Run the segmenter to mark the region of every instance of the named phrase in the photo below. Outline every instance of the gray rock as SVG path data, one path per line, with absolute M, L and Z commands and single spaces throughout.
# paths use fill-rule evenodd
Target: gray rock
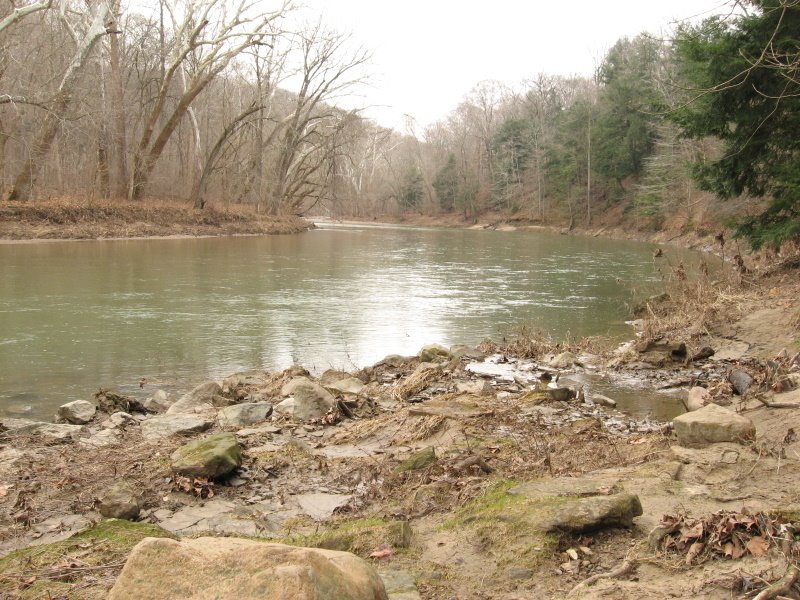
M 707 389 L 697 386 L 689 388 L 686 406 L 689 411 L 694 411 L 698 410 L 704 406 L 711 403 L 711 396 Z
M 354 377 L 350 377 L 329 384 L 325 386 L 326 389 L 347 394 L 353 394 L 355 395 L 360 394 L 364 387 L 364 383 L 360 380 Z
M 289 596 L 294 600 L 389 600 L 379 576 L 367 562 L 350 553 L 319 549 L 303 548 L 243 539 L 207 537 L 177 541 L 165 538 L 147 538 L 134 547 L 109 596 L 109 600 L 157 598 L 161 600 L 182 600 L 186 598 L 236 598 L 240 600 L 283 600 Z
M 413 357 L 407 357 L 395 354 L 391 354 L 386 356 L 385 358 L 378 362 L 375 366 L 382 366 L 384 365 L 393 368 L 399 368 L 405 365 L 413 359 Z
M 59 418 L 69 423 L 82 425 L 90 422 L 95 416 L 97 409 L 93 403 L 83 400 L 75 400 L 59 407 L 57 414 Z
M 577 361 L 577 357 L 572 353 L 568 351 L 565 351 L 552 358 L 548 363 L 550 367 L 561 369 L 565 369 L 573 367 Z
M 755 439 L 756 430 L 755 426 L 751 420 L 715 404 L 709 404 L 695 411 L 681 415 L 673 420 L 674 429 L 679 445 L 701 447 L 711 443 L 722 442 L 743 442 Z
M 409 571 L 391 570 L 380 570 L 379 574 L 384 584 L 389 600 L 422 600 L 415 583 L 413 575 Z
M 488 396 L 494 394 L 494 389 L 490 383 L 484 379 L 473 381 L 464 381 L 456 383 L 456 393 L 471 394 L 480 396 L 484 395 Z
M 143 401 L 143 406 L 148 412 L 157 413 L 162 413 L 168 410 L 177 400 L 173 394 L 170 394 L 163 390 L 157 390 L 154 394 Z
M 610 398 L 601 394 L 597 394 L 593 393 L 590 397 L 591 402 L 597 405 L 613 408 L 617 407 L 617 402 Z
M 138 517 L 140 509 L 139 500 L 133 487 L 128 483 L 123 481 L 115 484 L 109 488 L 100 501 L 98 508 L 101 515 L 107 518 L 112 518 L 130 520 L 134 520 Z
M 166 410 L 166 414 L 194 413 L 213 409 L 218 401 L 216 397 L 222 395 L 222 387 L 214 381 L 210 381 L 198 386 L 181 397 Z
M 295 497 L 302 511 L 313 519 L 319 521 L 327 519 L 333 515 L 336 509 L 347 504 L 353 498 L 349 495 L 322 493 L 310 493 L 299 495 Z
M 575 534 L 587 532 L 610 527 L 628 527 L 632 525 L 634 518 L 643 514 L 639 497 L 626 491 L 616 494 L 599 496 L 592 496 L 558 502 L 551 506 L 542 509 L 542 516 L 537 521 L 536 526 L 546 531 L 565 531 Z
M 205 477 L 213 479 L 226 475 L 241 465 L 241 448 L 234 433 L 221 433 L 193 441 L 177 449 L 172 455 L 172 470 L 176 473 L 194 477 Z
M 336 399 L 324 388 L 305 377 L 296 377 L 283 386 L 281 393 L 285 396 L 292 396 L 274 407 L 276 413 L 287 415 L 299 420 L 323 417 L 334 405 Z
M 80 425 L 64 424 L 57 424 L 41 422 L 33 422 L 30 424 L 13 429 L 15 435 L 27 435 L 44 437 L 54 441 L 65 442 L 74 440 L 83 431 L 84 427 Z
M 116 412 L 107 419 L 101 423 L 101 427 L 106 429 L 113 428 L 118 428 L 133 424 L 137 424 L 138 420 L 128 413 L 122 412 Z
M 119 429 L 115 428 L 109 428 L 107 429 L 103 429 L 87 438 L 83 438 L 79 439 L 79 444 L 83 446 L 97 448 L 110 446 L 121 442 L 122 435 Z
M 475 348 L 463 345 L 457 345 L 450 348 L 450 355 L 455 358 L 466 358 L 477 361 L 481 361 L 485 359 L 487 354 Z
M 232 392 L 238 387 L 244 385 L 257 385 L 265 383 L 269 379 L 269 374 L 262 370 L 252 370 L 232 374 L 224 379 L 221 387 L 224 394 L 228 394 Z
M 261 402 L 257 403 L 247 403 L 234 405 L 222 408 L 217 415 L 217 422 L 220 427 L 235 427 L 240 428 L 256 424 L 265 421 L 272 412 L 272 405 L 268 402 Z
M 438 362 L 444 360 L 448 360 L 452 358 L 449 350 L 443 346 L 438 344 L 431 344 L 423 347 L 419 352 L 417 356 L 421 362 Z
M 179 435 L 202 432 L 210 428 L 213 422 L 210 418 L 198 415 L 184 414 L 177 415 L 167 415 L 154 417 L 142 422 L 141 427 L 142 434 L 144 438 L 149 440 L 168 437 L 175 435 Z

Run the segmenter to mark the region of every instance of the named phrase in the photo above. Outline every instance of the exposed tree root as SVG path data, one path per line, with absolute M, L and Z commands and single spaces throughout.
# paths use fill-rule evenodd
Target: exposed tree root
M 569 592 L 568 597 L 571 597 L 602 579 L 608 579 L 621 577 L 630 573 L 637 567 L 637 561 L 633 559 L 626 559 L 616 568 L 606 573 L 593 575 L 578 584 Z

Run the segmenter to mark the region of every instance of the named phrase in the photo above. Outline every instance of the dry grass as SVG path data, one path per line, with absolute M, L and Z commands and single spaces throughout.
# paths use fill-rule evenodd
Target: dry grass
M 241 206 L 220 210 L 211 206 L 201 210 L 173 201 L 118 202 L 64 199 L 37 202 L 0 204 L 0 239 L 84 239 L 181 235 L 219 235 L 296 233 L 309 228 L 310 223 L 296 216 L 266 217 Z

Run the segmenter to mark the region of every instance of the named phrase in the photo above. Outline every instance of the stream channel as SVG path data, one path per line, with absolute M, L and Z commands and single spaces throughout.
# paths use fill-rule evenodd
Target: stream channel
M 662 280 L 654 265 L 652 244 L 542 233 L 325 224 L 301 235 L 279 236 L 0 244 L 0 415 L 50 419 L 59 405 L 75 399 L 89 399 L 100 386 L 139 396 L 160 387 L 181 391 L 205 380 L 248 369 L 280 370 L 296 362 L 317 373 L 333 367 L 350 371 L 371 364 L 390 354 L 415 354 L 425 343 L 476 344 L 488 337 L 499 340 L 524 323 L 558 340 L 599 334 L 623 340 L 634 335 L 628 321 L 633 299 L 657 291 Z M 633 393 L 626 410 L 658 417 L 674 411 L 674 400 L 657 394 L 615 390 L 621 394 Z M 670 263 L 698 261 L 698 255 L 671 248 L 664 251 Z M 145 390 L 139 390 L 139 378 L 147 378 Z

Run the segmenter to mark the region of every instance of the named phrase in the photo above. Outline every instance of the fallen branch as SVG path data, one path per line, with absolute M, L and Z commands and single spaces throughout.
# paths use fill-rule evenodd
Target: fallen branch
M 606 573 L 593 575 L 578 584 L 568 593 L 568 597 L 573 596 L 584 589 L 592 585 L 602 579 L 609 579 L 621 577 L 630 573 L 636 568 L 637 564 L 636 560 L 632 559 L 626 559 L 616 568 Z
M 774 600 L 783 595 L 789 592 L 792 587 L 800 577 L 800 568 L 794 565 L 789 565 L 786 573 L 782 578 L 759 593 L 753 600 Z
M 766 406 L 770 408 L 784 408 L 789 409 L 800 408 L 800 403 L 773 402 L 762 397 L 758 396 L 755 398 L 760 402 Z
M 455 469 L 459 471 L 464 470 L 471 466 L 478 466 L 484 473 L 488 474 L 493 472 L 493 469 L 485 461 L 482 457 L 478 456 L 471 456 L 460 462 L 455 465 Z

